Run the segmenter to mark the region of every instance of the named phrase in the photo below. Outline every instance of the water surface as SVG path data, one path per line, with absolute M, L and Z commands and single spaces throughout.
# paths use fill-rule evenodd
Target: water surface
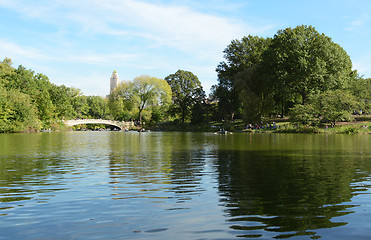
M 244 134 L 220 135 L 206 133 L 71 132 L 20 134 L 0 134 L 0 239 L 244 239 L 369 239 L 371 232 L 369 225 L 371 218 L 370 193 L 371 153 L 369 135 Z

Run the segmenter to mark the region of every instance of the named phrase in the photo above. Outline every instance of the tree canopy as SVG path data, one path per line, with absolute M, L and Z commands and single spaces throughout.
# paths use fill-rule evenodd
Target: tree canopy
M 171 101 L 171 88 L 165 80 L 145 75 L 137 77 L 132 81 L 123 82 L 112 92 L 109 98 L 109 104 L 112 114 L 116 119 L 123 120 L 136 119 L 135 115 L 137 115 L 139 123 L 141 124 L 144 110 L 146 110 L 147 120 L 151 120 L 150 115 L 154 112 L 158 112 L 156 109 L 166 110 Z
M 182 70 L 178 70 L 177 72 L 164 78 L 170 86 L 172 91 L 172 95 L 173 109 L 175 113 L 180 113 L 183 124 L 185 120 L 190 114 L 191 109 L 194 105 L 203 101 L 205 97 L 205 94 L 202 87 L 198 77 L 191 72 Z
M 152 106 L 160 106 L 169 104 L 171 100 L 171 89 L 165 80 L 156 78 L 155 77 L 151 77 L 147 75 L 142 75 L 142 76 L 135 78 L 132 83 L 132 88 L 136 105 L 139 111 L 139 119 L 140 125 L 142 122 L 142 112 L 145 107 Z
M 314 27 L 301 25 L 295 28 L 288 28 L 278 31 L 274 37 L 269 48 L 263 54 L 262 68 L 264 69 L 267 84 L 273 87 L 275 95 L 290 94 L 299 94 L 304 105 L 310 94 L 315 93 L 342 88 L 349 79 L 352 73 L 352 63 L 348 55 L 345 50 L 331 40 L 331 38 L 317 32 Z
M 269 47 L 271 39 L 254 36 L 248 35 L 250 36 L 244 37 L 240 40 L 233 40 L 224 51 L 224 55 L 225 61 L 221 62 L 216 69 L 218 76 L 218 84 L 213 87 L 213 95 L 219 100 L 219 110 L 226 119 L 233 119 L 236 113 L 238 113 L 241 107 L 241 100 L 239 97 L 239 88 L 236 89 L 235 83 L 236 75 L 241 73 L 253 66 L 261 63 L 263 52 Z
M 318 32 L 311 26 L 302 25 L 294 28 L 288 28 L 278 31 L 272 39 L 249 36 L 241 39 L 232 41 L 224 51 L 226 60 L 217 67 L 218 79 L 218 85 L 214 86 L 214 94 L 217 98 L 220 110 L 229 109 L 229 115 L 233 119 L 233 114 L 239 105 L 246 121 L 258 121 L 265 116 L 279 115 L 283 116 L 289 113 L 289 109 L 298 104 L 305 104 L 312 95 L 318 94 L 339 89 L 349 89 L 356 74 L 352 69 L 352 63 L 349 56 L 344 49 L 332 41 L 330 37 Z
M 7 58 L 0 62 L 0 132 L 35 131 L 45 128 L 56 128 L 62 125 L 62 119 L 83 118 L 98 118 L 155 123 L 164 120 L 199 123 L 211 120 L 232 120 L 242 117 L 246 122 L 257 123 L 263 119 L 278 116 L 289 116 L 292 121 L 304 124 L 315 124 L 321 121 L 333 123 L 349 118 L 350 112 L 365 113 L 371 110 L 371 79 L 361 77 L 352 68 L 351 59 L 344 49 L 329 37 L 319 32 L 312 26 L 301 25 L 296 27 L 279 30 L 271 39 L 249 35 L 239 39 L 232 40 L 224 50 L 224 60 L 220 62 L 216 68 L 218 83 L 212 86 L 209 98 L 206 97 L 200 81 L 196 75 L 189 71 L 181 70 L 167 76 L 164 80 L 146 75 L 140 76 L 131 81 L 122 82 L 108 97 L 92 96 L 84 96 L 79 89 L 51 83 L 47 76 L 33 71 L 22 66 L 13 67 L 11 59 Z

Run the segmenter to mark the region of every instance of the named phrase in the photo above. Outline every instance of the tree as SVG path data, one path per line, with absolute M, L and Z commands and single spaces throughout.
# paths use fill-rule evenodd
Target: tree
M 71 100 L 71 103 L 73 107 L 74 111 L 74 117 L 77 118 L 84 118 L 88 117 L 89 111 L 89 106 L 87 101 L 88 97 L 83 95 L 79 96 L 77 96 Z
M 50 98 L 49 92 L 47 91 L 40 90 L 37 95 L 34 96 L 35 105 L 36 105 L 38 112 L 38 116 L 42 123 L 44 128 L 49 128 L 52 123 L 55 119 L 55 112 L 56 108 L 52 102 Z
M 273 88 L 275 97 L 279 101 L 284 102 L 293 97 L 292 94 L 297 94 L 301 96 L 302 103 L 303 105 L 311 94 L 342 88 L 352 75 L 352 64 L 350 59 L 345 50 L 331 40 L 331 38 L 317 32 L 314 27 L 302 25 L 293 29 L 289 28 L 278 31 L 274 37 L 270 46 L 263 54 L 263 65 L 268 84 Z
M 92 118 L 100 119 L 102 118 L 104 119 L 107 114 L 108 110 L 108 105 L 105 99 L 99 96 L 89 96 L 88 98 L 87 96 L 88 111 L 88 115 Z
M 239 73 L 235 77 L 235 86 L 239 91 L 239 96 L 243 104 L 243 117 L 245 121 L 250 122 L 260 122 L 262 115 L 267 115 L 271 112 L 274 107 L 274 103 L 273 105 L 269 87 L 265 82 L 260 71 L 260 65 L 254 65 Z
M 226 118 L 233 120 L 234 116 L 241 108 L 241 100 L 239 97 L 239 89 L 235 85 L 235 79 L 237 74 L 242 72 L 253 66 L 261 63 L 263 52 L 269 47 L 271 39 L 254 36 L 248 35 L 250 36 L 244 37 L 240 40 L 233 40 L 224 51 L 224 56 L 225 60 L 219 64 L 216 70 L 218 74 L 218 84 L 213 87 L 213 95 L 217 97 L 219 109 Z
M 12 75 L 13 75 L 15 70 L 12 66 L 12 62 L 11 59 L 7 58 L 6 58 L 1 62 L 0 60 L 0 87 L 6 87 L 8 84 Z
M 22 93 L 15 89 L 7 91 L 4 89 L 0 89 L 0 132 L 13 132 L 28 131 L 30 130 L 35 131 L 39 130 L 41 126 L 40 121 L 37 117 L 37 109 L 32 103 L 30 96 L 26 94 Z
M 49 91 L 50 97 L 52 101 L 52 103 L 56 106 L 56 110 L 55 114 L 57 119 L 69 119 L 73 117 L 73 110 L 71 102 L 71 99 L 76 96 L 76 89 L 70 88 L 67 87 L 63 85 L 59 86 L 52 84 L 52 86 Z
M 313 125 L 318 123 L 320 118 L 316 117 L 318 110 L 319 109 L 316 110 L 312 104 L 308 104 L 302 105 L 303 104 L 298 104 L 291 108 L 289 113 L 291 122 L 298 123 L 305 125 Z
M 32 99 L 38 110 L 38 116 L 42 123 L 44 128 L 50 128 L 51 124 L 55 121 L 55 117 L 56 107 L 53 103 L 51 99 L 50 94 L 49 92 L 52 87 L 52 85 L 49 80 L 48 77 L 42 74 L 38 73 L 39 74 L 34 75 L 33 80 L 35 90 L 33 91 L 29 91 L 29 93 Z
M 169 85 L 165 80 L 152 77 L 146 75 L 142 75 L 142 76 L 135 78 L 132 83 L 131 87 L 133 94 L 133 98 L 136 106 L 137 106 L 139 113 L 139 123 L 142 124 L 142 111 L 148 106 L 157 106 L 166 105 L 170 103 L 171 99 L 171 89 Z
M 12 123 L 10 122 L 12 117 L 14 113 L 13 107 L 12 109 L 10 102 L 8 100 L 8 95 L 6 89 L 2 87 L 0 87 L 0 132 L 5 132 L 9 131 L 9 127 L 10 127 Z
M 371 78 L 364 79 L 364 78 L 357 76 L 353 78 L 352 77 L 347 88 L 353 96 L 355 96 L 360 105 L 358 110 L 362 110 L 362 112 L 366 112 L 364 113 L 370 112 L 371 108 L 371 90 L 370 92 L 371 86 Z
M 313 95 L 309 101 L 314 105 L 315 110 L 322 119 L 324 121 L 330 122 L 332 127 L 336 124 L 337 121 L 345 121 L 350 120 L 352 111 L 357 107 L 357 103 L 354 96 L 348 91 L 339 89 L 337 90 L 331 90 L 324 92 L 320 94 Z
M 40 73 L 35 74 L 34 71 L 27 69 L 21 65 L 16 69 L 12 67 L 12 63 L 10 59 L 6 58 L 0 63 L 0 132 L 11 132 L 33 130 L 38 130 L 42 127 L 49 128 L 63 118 L 69 119 L 78 116 L 84 116 L 86 112 L 86 98 L 82 97 L 79 89 L 62 86 L 58 86 L 50 83 L 48 77 Z
M 177 72 L 164 78 L 171 87 L 172 95 L 172 100 L 174 107 L 175 112 L 180 113 L 183 124 L 188 115 L 189 116 L 191 110 L 194 105 L 198 103 L 199 104 L 204 100 L 205 96 L 203 89 L 199 80 L 196 75 L 191 72 L 182 70 L 178 70 Z
M 206 122 L 207 120 L 207 115 L 206 117 L 207 112 L 206 105 L 204 102 L 200 102 L 195 104 L 194 104 L 191 110 L 191 124 L 196 125 L 198 125 Z

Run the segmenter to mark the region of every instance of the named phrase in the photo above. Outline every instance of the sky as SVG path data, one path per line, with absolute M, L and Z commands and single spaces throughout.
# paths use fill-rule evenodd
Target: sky
M 52 83 L 80 89 L 84 95 L 93 95 L 106 96 L 109 92 L 109 80 L 114 70 L 118 72 L 121 81 L 130 80 L 142 75 L 148 75 L 162 79 L 180 69 L 191 72 L 196 75 L 201 82 L 205 92 L 209 93 L 211 86 L 217 83 L 216 67 L 223 61 L 223 50 L 234 40 L 250 35 L 262 37 L 273 37 L 278 31 L 289 27 L 293 28 L 299 25 L 311 25 L 345 49 L 352 61 L 354 70 L 367 79 L 371 75 L 371 0 L 313 0 L 309 1 L 285 0 L 117 0 L 0 0 L 0 59 L 10 58 L 16 68 L 20 65 L 47 76 Z

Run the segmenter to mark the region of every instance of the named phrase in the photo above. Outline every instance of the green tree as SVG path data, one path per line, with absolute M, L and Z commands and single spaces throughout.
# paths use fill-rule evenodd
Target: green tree
M 10 103 L 8 100 L 8 95 L 6 89 L 2 87 L 0 87 L 0 132 L 7 132 L 12 123 L 10 122 L 14 112 L 13 108 L 12 108 Z
M 351 115 L 352 111 L 356 108 L 358 104 L 353 95 L 349 91 L 343 90 L 337 89 L 339 90 L 331 90 L 324 92 L 320 94 L 313 95 L 309 101 L 314 105 L 315 110 L 322 119 L 324 121 L 330 122 L 332 127 L 335 126 L 337 121 L 348 121 L 351 119 Z
M 105 99 L 99 96 L 89 96 L 88 98 L 87 96 L 88 112 L 89 116 L 92 118 L 100 119 L 103 118 L 103 120 L 106 116 L 108 112 L 108 104 Z
M 313 125 L 318 123 L 319 122 L 319 118 L 315 116 L 318 114 L 318 109 L 316 110 L 312 104 L 306 103 L 308 104 L 302 105 L 303 104 L 298 104 L 291 108 L 289 113 L 290 119 L 291 122 L 298 123 L 305 125 Z
M 233 40 L 224 51 L 224 55 L 225 61 L 221 62 L 216 69 L 218 76 L 218 84 L 212 87 L 213 94 L 218 100 L 218 104 L 219 110 L 225 118 L 233 120 L 236 113 L 238 113 L 241 108 L 241 100 L 239 97 L 239 88 L 236 88 L 235 81 L 236 75 L 255 65 L 262 63 L 262 54 L 270 46 L 271 39 L 254 36 L 248 35 L 250 36 L 244 37 L 240 40 Z
M 40 73 L 36 74 L 31 70 L 27 69 L 21 65 L 16 69 L 12 67 L 12 63 L 10 59 L 6 58 L 0 63 L 0 132 L 8 132 L 33 130 L 37 130 L 41 127 L 48 128 L 55 124 L 61 119 L 69 119 L 78 116 L 83 116 L 86 112 L 86 105 L 79 89 L 62 86 L 58 86 L 49 82 L 48 77 Z
M 39 118 L 42 122 L 43 128 L 50 128 L 50 127 L 55 121 L 56 117 L 55 113 L 56 111 L 56 107 L 53 103 L 51 99 L 50 94 L 49 92 L 52 86 L 52 85 L 49 80 L 48 77 L 42 74 L 38 73 L 39 74 L 34 75 L 33 80 L 34 86 L 34 90 L 29 93 L 32 99 L 38 110 L 38 116 Z
M 74 114 L 73 114 L 75 118 L 84 118 L 88 117 L 89 111 L 89 106 L 87 100 L 88 97 L 83 95 L 79 96 L 77 96 L 72 99 L 71 102 L 72 105 L 74 110 Z
M 48 91 L 39 91 L 37 95 L 33 97 L 38 111 L 38 116 L 41 121 L 44 128 L 49 128 L 51 124 L 55 121 L 55 112 L 56 108 L 52 102 Z
M 133 99 L 136 106 L 137 106 L 139 118 L 139 123 L 142 124 L 142 113 L 145 108 L 149 106 L 155 106 L 168 105 L 171 100 L 171 88 L 165 80 L 152 77 L 145 75 L 141 75 L 143 76 L 137 77 L 133 80 L 132 85 Z
M 259 122 L 264 115 L 269 115 L 274 109 L 274 104 L 272 99 L 271 90 L 267 85 L 262 77 L 261 69 L 259 65 L 254 65 L 241 72 L 236 74 L 235 81 L 235 86 L 239 91 L 239 96 L 243 104 L 243 117 L 245 121 L 250 122 Z
M 71 99 L 75 96 L 76 92 L 75 89 L 72 89 L 67 87 L 63 85 L 59 86 L 52 84 L 52 86 L 49 91 L 50 97 L 52 102 L 56 108 L 56 113 L 55 111 L 56 118 L 61 119 L 69 119 L 73 118 L 73 110 L 71 102 Z
M 203 123 L 205 123 L 207 120 L 206 114 L 207 112 L 206 105 L 203 103 L 205 102 L 199 102 L 195 104 L 194 104 L 191 110 L 191 122 L 193 125 L 197 125 Z
M 174 109 L 176 113 L 180 113 L 183 124 L 185 120 L 190 114 L 191 110 L 195 104 L 200 104 L 204 100 L 205 96 L 203 89 L 199 80 L 196 75 L 191 72 L 182 70 L 178 70 L 177 72 L 164 78 L 171 87 L 172 95 L 172 101 L 174 105 Z
M 11 59 L 7 58 L 6 58 L 1 62 L 0 60 L 0 87 L 7 87 L 9 83 L 11 77 L 14 73 L 15 69 L 12 67 L 12 63 Z
M 26 94 L 22 93 L 17 90 L 11 90 L 7 91 L 3 88 L 0 94 L 0 107 L 3 111 L 0 115 L 0 132 L 9 132 L 32 131 L 38 131 L 41 127 L 41 123 L 37 117 L 37 109 L 32 103 L 30 96 Z
M 115 120 L 119 120 L 121 121 L 123 120 L 128 121 L 136 118 L 137 112 L 134 93 L 132 87 L 132 82 L 127 81 L 129 82 L 121 82 L 114 90 L 111 94 L 110 94 L 108 103 L 111 114 Z
M 34 72 L 32 70 L 28 70 L 24 67 L 21 64 L 15 71 L 11 80 L 11 83 L 8 84 L 8 90 L 12 89 L 16 89 L 24 93 L 28 94 L 33 93 L 32 90 L 32 86 L 34 86 L 33 81 Z
M 272 87 L 278 101 L 284 102 L 292 98 L 292 94 L 297 94 L 301 96 L 302 104 L 304 104 L 310 95 L 315 93 L 342 88 L 352 75 L 352 64 L 350 59 L 345 50 L 331 40 L 331 38 L 317 32 L 314 27 L 302 25 L 295 28 L 288 28 L 278 31 L 274 37 L 270 46 L 263 54 L 263 64 L 268 84 Z
M 368 113 L 371 109 L 371 78 L 367 78 L 367 79 L 357 76 L 353 78 L 352 77 L 347 88 L 356 99 L 359 103 L 359 109 L 357 109 L 357 110 Z

